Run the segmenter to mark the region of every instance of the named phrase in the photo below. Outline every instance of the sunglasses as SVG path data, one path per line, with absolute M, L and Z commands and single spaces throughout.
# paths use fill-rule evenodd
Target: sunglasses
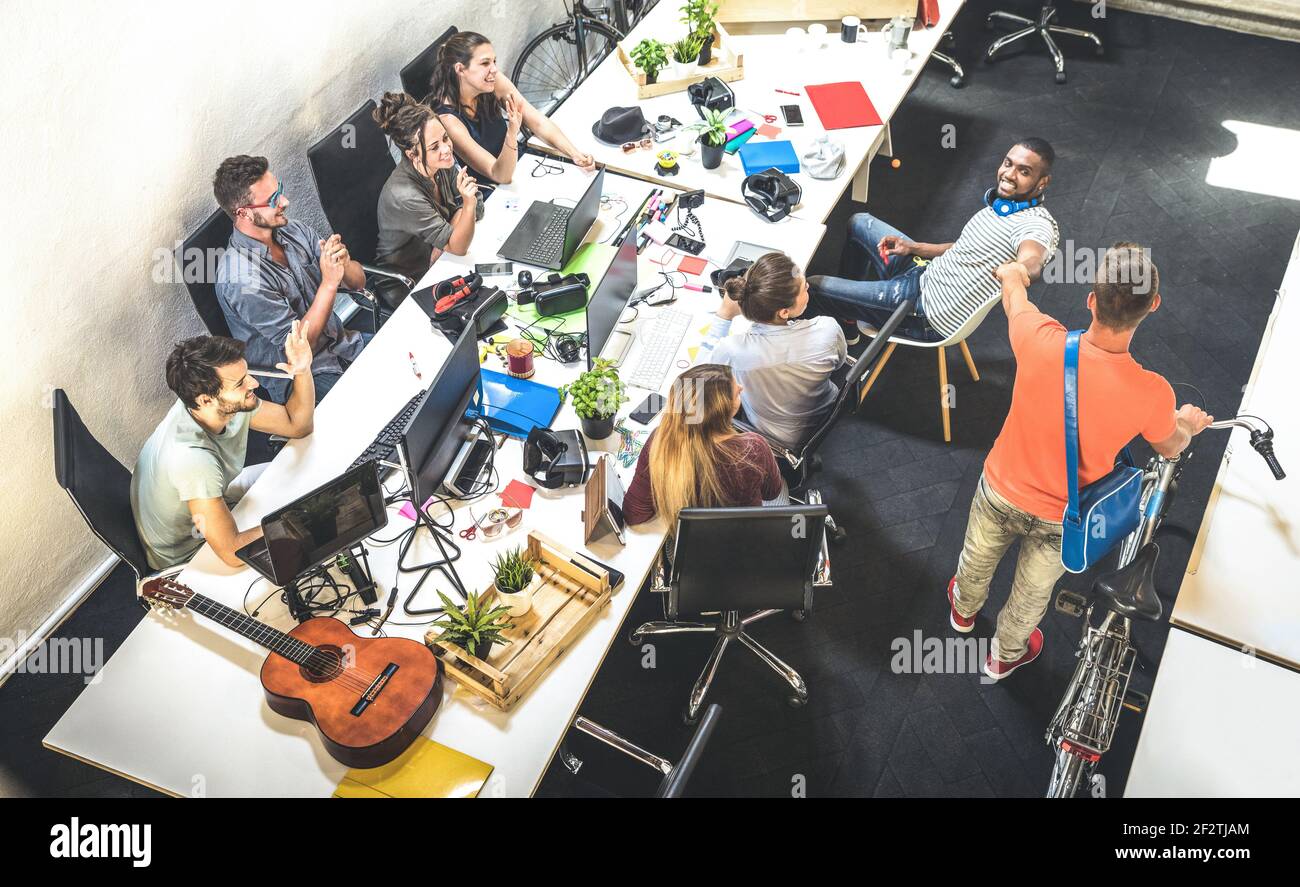
M 523 517 L 523 509 L 515 507 L 508 508 L 503 507 L 491 509 L 484 517 L 474 519 L 474 523 L 459 534 L 462 538 L 473 540 L 480 530 L 485 539 L 493 539 L 500 535 L 507 529 L 515 529 L 521 524 Z
M 284 193 L 283 183 L 278 181 L 277 187 L 266 203 L 245 205 L 239 208 L 255 209 L 266 208 L 273 208 L 277 207 Z
M 639 150 L 648 150 L 653 148 L 654 142 L 651 138 L 647 137 L 637 141 L 624 143 L 621 147 L 624 154 L 631 154 Z

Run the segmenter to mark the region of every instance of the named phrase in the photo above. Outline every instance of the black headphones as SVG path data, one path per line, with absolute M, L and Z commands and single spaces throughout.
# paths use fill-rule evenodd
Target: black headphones
M 1043 196 L 1034 197 L 1027 201 L 1017 201 L 999 197 L 993 197 L 995 188 L 990 188 L 985 192 L 984 199 L 985 204 L 994 210 L 999 217 L 1006 217 L 1016 212 L 1039 205 L 1043 202 Z
M 747 176 L 742 183 L 742 195 L 746 203 L 758 214 L 770 222 L 777 222 L 786 217 L 801 200 L 801 187 L 775 166 L 763 171 Z

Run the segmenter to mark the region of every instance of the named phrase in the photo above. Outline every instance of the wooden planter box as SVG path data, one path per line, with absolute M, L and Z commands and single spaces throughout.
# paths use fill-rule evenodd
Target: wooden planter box
M 809 21 L 837 21 L 846 16 L 853 15 L 863 19 L 887 19 L 897 16 L 915 16 L 917 8 L 917 0 L 798 0 L 720 0 L 718 21 L 751 23 L 760 22 Z
M 735 49 L 733 40 L 719 23 L 715 28 L 711 59 L 708 65 L 696 67 L 690 77 L 671 80 L 659 79 L 655 84 L 647 84 L 644 72 L 637 68 L 630 56 L 630 51 L 639 41 L 625 41 L 617 46 L 618 57 L 625 70 L 637 85 L 638 99 L 644 99 L 684 91 L 692 84 L 700 82 L 709 77 L 716 77 L 726 82 L 744 79 L 743 55 Z M 671 44 L 667 49 L 671 60 Z M 660 71 L 661 78 L 666 72 Z
M 442 662 L 449 677 L 502 711 L 509 711 L 576 640 L 587 630 L 610 600 L 611 590 L 607 571 L 584 556 L 575 553 L 534 530 L 528 534 L 527 554 L 535 563 L 534 594 L 530 611 L 522 617 L 510 617 L 515 626 L 502 633 L 509 643 L 494 645 L 486 660 L 479 659 L 458 646 L 439 640 L 439 631 L 430 629 L 424 640 Z M 499 603 L 494 587 L 481 594 L 486 605 Z M 574 565 L 574 561 L 582 564 L 586 570 Z

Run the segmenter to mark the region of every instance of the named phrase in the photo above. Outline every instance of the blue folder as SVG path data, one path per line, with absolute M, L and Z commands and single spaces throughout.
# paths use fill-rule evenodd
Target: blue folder
M 471 405 L 468 415 L 472 418 L 484 418 L 495 432 L 524 439 L 535 426 L 549 427 L 560 407 L 560 396 L 556 388 L 487 369 L 481 369 L 477 405 Z
M 799 173 L 800 163 L 790 140 L 776 140 L 774 141 L 751 141 L 743 145 L 738 152 L 746 175 L 750 175 L 773 167 L 788 174 Z

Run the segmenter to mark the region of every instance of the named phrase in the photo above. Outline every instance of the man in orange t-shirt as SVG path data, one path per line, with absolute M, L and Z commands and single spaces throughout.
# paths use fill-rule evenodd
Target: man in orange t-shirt
M 1038 626 L 1061 573 L 1061 523 L 1067 500 L 1063 390 L 1066 328 L 1040 311 L 1027 299 L 1028 272 L 1016 261 L 997 268 L 1017 369 L 1010 412 L 988 457 L 971 507 L 966 536 L 955 577 L 949 582 L 950 623 L 959 633 L 972 631 L 977 613 L 986 601 L 993 572 L 1011 544 L 1019 538 L 1021 545 L 1009 600 L 999 613 L 993 646 L 984 672 L 996 681 L 1039 656 L 1044 639 Z M 1104 254 L 1087 302 L 1093 321 L 1081 338 L 1079 364 L 1079 484 L 1084 487 L 1111 472 L 1118 452 L 1140 433 L 1161 456 L 1174 457 L 1214 419 L 1190 404 L 1176 410 L 1173 390 L 1164 378 L 1141 367 L 1127 351 L 1139 322 L 1160 305 L 1158 273 L 1144 250 L 1131 243 L 1118 243 Z

